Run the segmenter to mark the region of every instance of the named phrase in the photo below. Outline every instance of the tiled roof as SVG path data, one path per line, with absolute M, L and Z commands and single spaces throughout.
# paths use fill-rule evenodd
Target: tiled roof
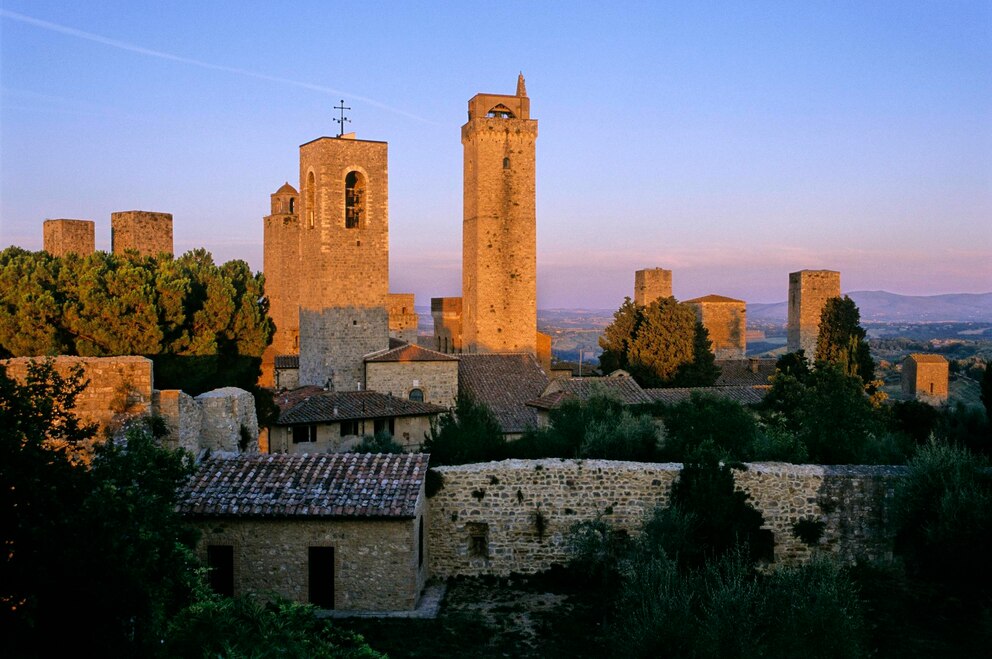
M 374 391 L 328 392 L 322 390 L 280 414 L 276 425 L 288 425 L 306 423 L 324 423 L 350 420 L 408 416 L 432 415 L 446 411 L 446 408 L 430 403 L 413 401 Z
M 537 425 L 537 414 L 535 410 L 527 406 L 525 402 L 540 397 L 548 383 L 548 378 L 531 354 L 517 353 L 497 354 L 463 354 L 459 356 L 458 374 L 459 388 L 471 396 L 474 400 L 487 406 L 495 416 L 504 433 L 520 433 Z
M 263 454 L 208 458 L 202 462 L 190 483 L 180 491 L 177 509 L 181 514 L 196 516 L 279 517 L 354 517 L 413 518 L 430 457 L 425 454 L 377 454 L 331 453 L 309 455 Z
M 719 295 L 712 294 L 684 301 L 690 303 L 734 303 L 745 304 L 745 301 Z
M 755 405 L 762 401 L 771 387 L 767 386 L 734 386 L 712 387 L 682 388 L 654 388 L 644 389 L 645 393 L 655 401 L 670 405 L 678 404 L 689 399 L 693 393 L 701 394 L 734 401 L 742 405 Z
M 299 354 L 294 355 L 277 355 L 274 359 L 274 367 L 278 369 L 288 369 L 299 368 Z
M 647 404 L 653 401 L 636 382 L 632 377 L 587 377 L 585 378 L 561 378 L 552 380 L 542 393 L 542 398 L 546 398 L 550 394 L 557 392 L 563 392 L 583 401 L 597 395 L 604 395 L 618 400 L 626 405 Z
M 286 182 L 277 190 L 276 194 L 288 193 L 297 194 L 297 190 L 293 186 Z
M 769 385 L 769 378 L 775 374 L 776 359 L 752 359 L 715 360 L 715 365 L 721 369 L 721 373 L 715 382 L 715 386 L 747 386 Z
M 566 400 L 577 400 L 577 397 L 573 394 L 561 391 L 557 391 L 531 400 L 526 403 L 529 406 L 537 409 L 548 410 L 556 409 L 562 405 Z
M 286 412 L 310 397 L 324 392 L 322 387 L 310 385 L 291 390 L 275 393 L 273 397 L 274 402 L 279 408 L 281 413 Z
M 947 361 L 945 357 L 936 354 L 920 353 L 913 353 L 907 356 L 918 363 L 946 363 Z
M 383 362 L 439 361 L 458 361 L 455 357 L 429 349 L 424 348 L 413 344 L 403 343 L 400 345 L 388 350 L 366 356 L 365 361 L 374 363 Z

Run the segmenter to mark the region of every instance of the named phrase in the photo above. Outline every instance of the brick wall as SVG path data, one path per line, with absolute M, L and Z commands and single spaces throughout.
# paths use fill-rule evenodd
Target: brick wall
M 62 257 L 69 253 L 75 253 L 81 256 L 87 256 L 95 252 L 95 226 L 93 221 L 89 220 L 67 219 L 49 219 L 44 221 L 43 228 L 43 249 L 53 256 Z
M 445 484 L 429 501 L 432 574 L 438 577 L 538 572 L 568 559 L 566 539 L 572 524 L 600 517 L 628 531 L 636 531 L 655 507 L 667 504 L 668 493 L 681 465 L 551 459 L 530 461 L 520 460 L 437 468 Z M 776 563 L 786 564 L 809 559 L 813 552 L 792 534 L 793 523 L 810 517 L 826 523 L 819 550 L 850 560 L 858 556 L 880 557 L 891 551 L 891 513 L 895 482 L 906 469 L 898 467 L 833 467 L 769 463 L 748 465 L 747 471 L 735 471 L 736 485 L 751 496 L 751 502 L 764 516 L 764 527 L 774 533 Z M 485 554 L 473 550 L 473 537 L 485 534 Z

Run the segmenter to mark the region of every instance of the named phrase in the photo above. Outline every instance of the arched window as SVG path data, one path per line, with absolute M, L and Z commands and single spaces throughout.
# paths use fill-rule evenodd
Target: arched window
M 503 168 L 506 169 L 510 169 L 510 158 L 508 157 L 504 157 L 503 162 Z
M 346 228 L 355 228 L 360 227 L 365 215 L 365 196 L 366 188 L 364 176 L 360 172 L 352 171 L 347 174 L 345 184 L 345 224 Z
M 420 402 L 424 402 L 424 394 L 423 389 L 415 388 L 410 391 L 408 396 L 411 401 Z
M 306 207 L 307 213 L 308 228 L 314 228 L 315 224 L 315 177 L 313 172 L 309 172 L 307 179 Z
M 295 212 L 295 198 L 290 198 L 289 201 L 289 208 L 288 212 L 291 214 Z

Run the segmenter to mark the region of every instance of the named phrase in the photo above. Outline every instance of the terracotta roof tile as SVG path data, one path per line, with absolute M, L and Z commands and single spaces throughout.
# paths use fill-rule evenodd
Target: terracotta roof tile
M 552 402 L 548 397 L 558 392 L 566 395 L 559 398 L 557 406 L 567 398 L 572 398 L 584 401 L 596 395 L 603 395 L 614 398 L 626 405 L 648 404 L 654 402 L 632 377 L 587 377 L 583 378 L 561 378 L 552 380 L 542 393 L 541 397 L 528 403 L 534 408 Z
M 279 408 L 281 413 L 286 412 L 312 396 L 322 393 L 324 390 L 318 386 L 305 386 L 296 389 L 275 393 L 273 397 L 274 402 Z
M 333 453 L 309 455 L 244 455 L 232 457 L 214 457 L 203 461 L 190 483 L 180 491 L 177 510 L 184 515 L 258 517 L 354 517 L 413 518 L 429 461 L 428 454 L 373 454 Z
M 712 387 L 682 388 L 653 388 L 647 389 L 643 391 L 655 401 L 670 405 L 678 404 L 689 399 L 693 393 L 701 394 L 734 401 L 742 405 L 755 405 L 762 401 L 770 388 L 770 386 L 734 386 Z
M 947 362 L 946 358 L 941 355 L 925 353 L 912 353 L 907 356 L 918 363 L 945 363 Z
M 374 391 L 340 392 L 327 392 L 318 388 L 318 391 L 281 413 L 277 421 L 277 425 L 332 422 L 347 420 L 429 415 L 445 412 L 446 408 L 430 403 L 413 401 Z
M 548 378 L 531 354 L 517 353 L 497 354 L 463 354 L 459 356 L 458 374 L 459 388 L 469 394 L 474 400 L 487 406 L 495 416 L 504 433 L 520 433 L 537 426 L 537 414 L 535 410 L 527 406 L 527 401 L 540 397 L 548 383 Z

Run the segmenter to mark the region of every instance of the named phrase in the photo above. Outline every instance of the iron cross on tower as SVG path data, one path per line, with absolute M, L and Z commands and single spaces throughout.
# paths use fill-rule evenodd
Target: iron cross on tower
M 340 118 L 336 118 L 333 120 L 339 124 L 339 132 L 338 137 L 341 137 L 344 133 L 344 126 L 346 122 L 352 121 L 344 115 L 344 110 L 349 110 L 352 108 L 344 106 L 343 98 L 340 102 L 340 106 L 334 106 L 334 110 L 340 110 Z

